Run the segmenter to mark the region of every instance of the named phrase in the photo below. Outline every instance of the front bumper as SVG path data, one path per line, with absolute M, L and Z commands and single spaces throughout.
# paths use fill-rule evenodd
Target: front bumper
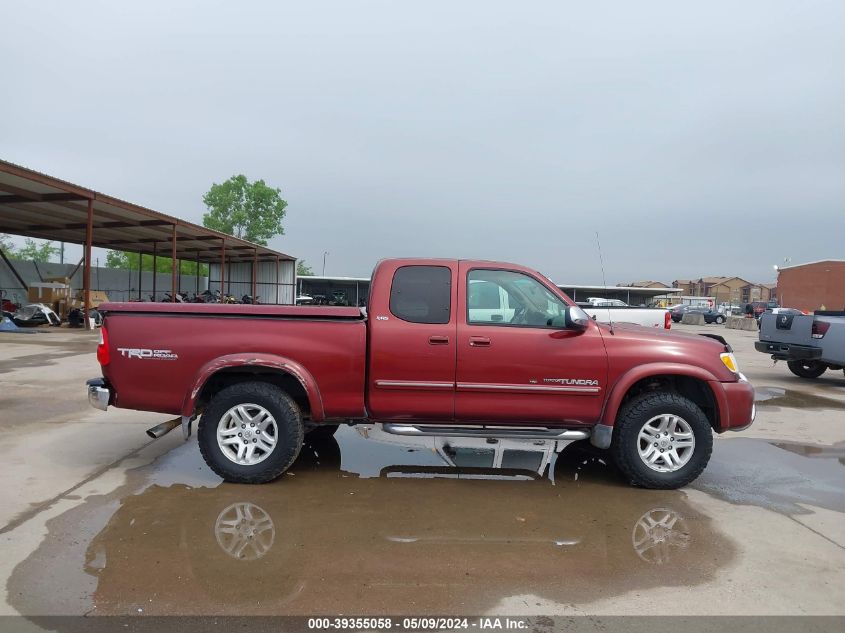
M 771 354 L 774 359 L 779 360 L 816 360 L 821 358 L 822 354 L 822 349 L 818 347 L 785 343 L 761 341 L 755 341 L 755 350 L 764 353 Z
M 756 416 L 756 407 L 754 397 L 754 389 L 750 382 L 740 373 L 740 381 L 721 383 L 726 400 L 726 410 L 722 417 L 720 427 L 724 430 L 738 431 L 749 427 L 753 422 Z
M 89 403 L 93 407 L 101 410 L 106 411 L 112 399 L 112 395 L 108 385 L 103 378 L 90 379 L 86 383 Z

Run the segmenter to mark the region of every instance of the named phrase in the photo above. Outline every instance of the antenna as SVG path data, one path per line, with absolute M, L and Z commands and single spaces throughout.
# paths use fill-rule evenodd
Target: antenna
M 597 244 L 600 260 L 602 275 L 602 280 L 606 292 L 607 290 L 607 286 L 604 268 L 603 259 L 600 243 L 598 230 L 596 233 L 596 238 Z M 612 336 L 614 333 L 612 318 L 612 311 L 610 307 L 608 307 L 608 312 L 609 330 Z

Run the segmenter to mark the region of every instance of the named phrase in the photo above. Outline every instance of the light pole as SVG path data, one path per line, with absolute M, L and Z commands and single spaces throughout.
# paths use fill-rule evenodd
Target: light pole
M 323 261 L 322 276 L 325 276 L 326 260 L 326 258 L 329 253 L 327 251 L 323 253 Z

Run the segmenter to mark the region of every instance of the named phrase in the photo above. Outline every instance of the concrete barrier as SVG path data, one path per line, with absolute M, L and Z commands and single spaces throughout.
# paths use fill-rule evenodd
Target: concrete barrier
M 747 318 L 743 316 L 727 316 L 726 328 L 750 331 L 758 331 L 758 328 L 756 320 L 752 318 Z
M 685 313 L 682 317 L 680 323 L 684 324 L 697 325 L 705 325 L 705 320 L 703 314 L 699 313 Z

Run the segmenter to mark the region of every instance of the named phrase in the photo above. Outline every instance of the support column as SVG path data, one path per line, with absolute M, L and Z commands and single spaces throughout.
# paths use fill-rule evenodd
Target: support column
M 143 262 L 143 253 L 139 251 L 139 261 L 138 284 L 138 302 L 142 301 L 142 284 Z
M 221 252 L 220 273 L 221 278 L 220 281 L 220 286 L 221 300 L 222 302 L 224 297 L 225 291 L 225 248 L 226 244 L 225 241 L 225 237 L 222 240 Z
M 257 270 L 257 249 L 254 249 L 254 255 L 252 265 L 252 282 L 251 286 L 253 303 L 255 303 L 257 298 L 256 292 Z
M 172 262 L 172 286 L 171 301 L 176 303 L 177 283 L 176 240 L 176 232 L 177 228 L 175 222 L 172 226 L 171 258 Z
M 86 328 L 93 329 L 93 319 L 89 318 L 91 307 L 91 299 L 90 295 L 91 285 L 91 264 L 93 229 L 93 199 L 88 199 L 87 204 L 87 221 L 84 254 L 83 289 L 84 311 Z
M 280 276 L 279 273 L 280 260 L 278 254 L 275 257 L 276 262 L 275 263 L 275 287 L 276 293 L 275 304 L 278 305 L 280 304 L 279 279 Z
M 199 287 L 200 265 L 200 259 L 199 252 L 197 252 L 196 260 L 195 281 L 195 295 L 199 295 Z
M 152 300 L 155 301 L 156 299 L 157 272 L 157 242 L 153 242 L 153 273 Z

